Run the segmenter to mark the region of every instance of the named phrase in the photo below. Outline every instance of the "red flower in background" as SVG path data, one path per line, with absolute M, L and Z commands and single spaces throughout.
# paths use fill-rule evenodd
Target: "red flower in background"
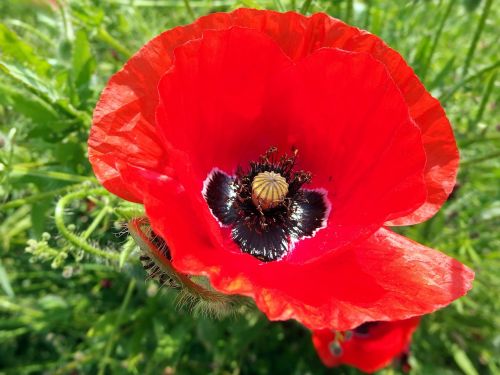
M 340 334 L 328 329 L 314 331 L 312 339 L 317 352 L 323 363 L 327 366 L 331 367 L 343 364 L 353 366 L 365 372 L 375 372 L 387 366 L 394 360 L 398 360 L 402 362 L 403 369 L 408 369 L 407 358 L 412 335 L 417 328 L 421 317 L 415 317 L 406 320 L 386 322 L 368 322 L 347 333 Z
M 395 234 L 386 226 L 415 224 L 431 217 L 445 201 L 454 185 L 459 157 L 451 127 L 438 101 L 429 95 L 402 57 L 376 37 L 323 14 L 306 17 L 298 14 L 242 9 L 229 13 L 214 13 L 186 26 L 174 28 L 151 40 L 110 80 L 95 109 L 89 144 L 89 157 L 97 177 L 108 190 L 125 199 L 143 204 L 154 231 L 167 242 L 174 267 L 181 273 L 207 276 L 214 288 L 225 293 L 254 297 L 258 307 L 274 320 L 294 318 L 312 328 L 351 329 L 366 321 L 402 319 L 434 311 L 466 293 L 470 289 L 473 272 L 452 258 Z

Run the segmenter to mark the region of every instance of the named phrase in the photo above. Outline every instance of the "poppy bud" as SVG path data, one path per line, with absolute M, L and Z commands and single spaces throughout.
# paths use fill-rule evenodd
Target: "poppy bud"
M 333 356 L 338 357 L 342 355 L 342 349 L 340 345 L 337 341 L 333 341 L 329 346 L 329 348 L 330 352 Z

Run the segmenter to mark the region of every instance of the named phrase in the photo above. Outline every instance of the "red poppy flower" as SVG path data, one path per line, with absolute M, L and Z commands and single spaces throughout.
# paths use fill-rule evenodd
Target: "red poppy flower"
M 395 359 L 399 359 L 404 367 L 408 368 L 407 359 L 411 338 L 419 323 L 421 317 L 415 317 L 406 320 L 385 322 L 367 322 L 351 331 L 342 333 L 326 329 L 314 331 L 312 339 L 317 352 L 323 363 L 328 367 L 338 366 L 344 364 L 352 366 L 369 373 L 377 371 L 387 366 Z
M 272 320 L 295 318 L 311 328 L 349 329 L 366 321 L 403 319 L 437 310 L 464 294 L 471 287 L 472 271 L 447 256 L 395 234 L 384 226 L 415 224 L 432 216 L 446 200 L 454 185 L 459 157 L 452 131 L 438 100 L 432 98 L 398 53 L 386 46 L 379 38 L 321 13 L 308 17 L 292 13 L 240 9 L 230 13 L 216 13 L 201 18 L 192 24 L 167 31 L 147 43 L 108 83 L 95 109 L 89 144 L 89 157 L 98 180 L 109 190 L 122 198 L 143 204 L 154 231 L 168 243 L 173 264 L 177 271 L 192 275 L 206 275 L 216 290 L 253 297 L 258 307 Z

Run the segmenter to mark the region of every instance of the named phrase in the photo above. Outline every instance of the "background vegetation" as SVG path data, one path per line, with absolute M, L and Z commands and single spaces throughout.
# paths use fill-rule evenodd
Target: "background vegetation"
M 164 30 L 210 12 L 227 10 L 242 6 L 273 9 L 299 9 L 304 12 L 323 11 L 381 36 L 410 62 L 429 90 L 442 101 L 454 126 L 462 157 L 459 184 L 452 198 L 435 218 L 422 225 L 401 229 L 406 235 L 455 257 L 477 270 L 477 278 L 472 293 L 443 310 L 425 318 L 413 342 L 411 362 L 414 374 L 499 374 L 500 364 L 500 252 L 499 151 L 500 127 L 497 78 L 499 63 L 499 6 L 491 0 L 395 1 L 265 0 L 119 0 L 97 1 L 2 0 L 0 4 L 0 374 L 326 374 L 358 374 L 353 368 L 325 369 L 310 344 L 310 333 L 294 322 L 270 323 L 256 310 L 220 322 L 193 316 L 176 306 L 174 293 L 145 280 L 145 274 L 138 262 L 135 247 L 122 228 L 127 207 L 97 186 L 86 157 L 86 144 L 93 107 L 108 78 L 146 41 Z M 382 374 L 397 374 L 399 369 L 387 369 Z

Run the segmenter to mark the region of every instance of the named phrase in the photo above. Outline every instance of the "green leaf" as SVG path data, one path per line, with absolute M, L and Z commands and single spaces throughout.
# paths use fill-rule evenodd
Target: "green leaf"
M 11 30 L 4 24 L 0 24 L 0 50 L 2 58 L 8 61 L 14 61 L 28 66 L 39 74 L 44 75 L 48 73 L 50 66 L 47 61 L 39 57 L 31 46 L 20 38 L 15 32 Z
M 472 12 L 480 5 L 481 1 L 482 0 L 463 0 L 464 5 L 466 9 L 468 12 Z
M 32 205 L 31 214 L 31 218 L 32 230 L 35 238 L 39 238 L 45 230 L 46 224 L 49 219 L 49 212 L 51 208 L 53 199 L 49 199 L 37 202 Z
M 104 10 L 100 8 L 89 5 L 91 4 L 86 4 L 74 2 L 70 5 L 72 5 L 72 14 L 76 19 L 80 21 L 84 24 L 90 27 L 99 27 L 103 22 L 105 18 Z
M 72 76 L 73 84 L 77 92 L 80 102 L 85 102 L 89 97 L 91 93 L 89 86 L 91 77 L 95 70 L 96 64 L 95 60 L 93 57 L 89 41 L 87 37 L 87 33 L 83 29 L 76 31 L 76 37 L 73 45 L 72 62 Z
M 17 64 L 11 64 L 5 61 L 0 60 L 0 72 L 2 72 L 9 77 L 20 86 L 47 103 L 66 115 L 67 116 L 75 119 L 85 124 L 90 120 L 87 113 L 77 110 L 69 103 L 67 99 L 58 97 L 56 92 L 45 79 L 38 76 L 35 72 Z
M 429 90 L 431 90 L 442 85 L 446 77 L 448 77 L 450 73 L 454 71 L 455 65 L 455 56 L 452 56 L 447 62 L 441 70 L 435 77 L 430 84 L 427 85 Z
M 10 297 L 14 297 L 14 293 L 9 280 L 8 277 L 7 273 L 0 260 L 0 284 L 5 293 Z
M 473 365 L 471 361 L 465 352 L 461 349 L 457 347 L 453 347 L 453 357 L 456 363 L 460 368 L 466 375 L 479 375 L 477 371 Z
M 424 63 L 425 65 L 425 57 L 429 52 L 429 51 L 431 44 L 431 40 L 430 36 L 426 35 L 421 39 L 421 40 L 416 50 L 415 55 L 413 59 L 413 64 L 411 65 L 415 67 L 416 74 L 420 76 L 422 72 L 422 67 Z
M 56 95 L 46 82 L 42 79 L 33 71 L 17 64 L 12 64 L 5 61 L 0 60 L 0 71 L 4 73 L 12 79 L 23 86 L 31 92 L 43 99 L 50 102 L 56 100 Z
M 16 112 L 20 113 L 29 118 L 35 123 L 40 125 L 44 125 L 48 122 L 58 120 L 58 114 L 50 105 L 29 93 L 13 86 L 0 84 L 0 104 L 12 107 Z
M 120 254 L 119 264 L 119 268 L 122 269 L 123 268 L 131 253 L 135 250 L 136 246 L 136 244 L 132 237 L 128 237 L 127 241 L 122 248 L 122 250 Z

